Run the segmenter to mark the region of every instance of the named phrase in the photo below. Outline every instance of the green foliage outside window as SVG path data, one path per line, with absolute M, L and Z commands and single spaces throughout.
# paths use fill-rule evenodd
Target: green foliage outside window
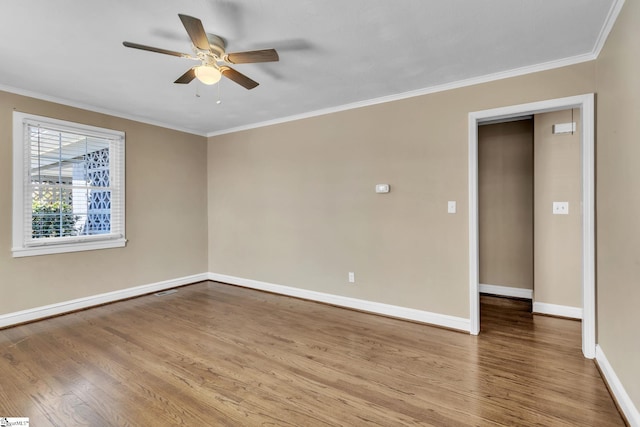
M 52 203 L 48 202 L 33 201 L 32 206 L 32 238 L 60 237 L 71 236 L 77 234 L 75 227 L 79 217 L 74 215 L 72 206 L 67 203 L 62 203 L 58 201 Z

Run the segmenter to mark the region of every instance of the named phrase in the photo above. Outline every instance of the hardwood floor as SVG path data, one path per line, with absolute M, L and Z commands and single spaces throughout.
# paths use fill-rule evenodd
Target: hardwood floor
M 296 426 L 334 425 L 535 426 L 622 426 L 623 422 L 593 362 L 583 358 L 580 349 L 580 322 L 531 315 L 525 302 L 482 296 L 482 332 L 479 337 L 409 322 L 371 315 L 212 282 L 201 282 L 165 296 L 147 296 L 0 331 L 0 416 L 30 417 L 31 426 L 162 426 L 273 425 Z

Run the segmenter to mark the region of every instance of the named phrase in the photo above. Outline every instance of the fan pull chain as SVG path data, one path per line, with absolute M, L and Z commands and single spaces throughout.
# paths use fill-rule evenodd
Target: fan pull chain
M 199 89 L 200 85 L 198 84 L 195 85 L 196 91 L 195 96 L 198 98 L 200 98 Z
M 222 101 L 221 100 L 220 93 L 221 89 L 220 89 L 222 82 L 221 84 L 221 80 L 217 85 L 217 94 L 218 100 L 217 98 L 216 104 L 220 105 Z

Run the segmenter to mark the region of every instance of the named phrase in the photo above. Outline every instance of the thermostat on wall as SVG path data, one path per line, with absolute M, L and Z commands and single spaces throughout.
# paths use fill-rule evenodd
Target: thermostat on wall
M 574 122 L 569 123 L 554 124 L 553 127 L 553 134 L 557 134 L 572 133 L 576 131 L 576 123 Z
M 390 188 L 389 184 L 377 184 L 375 187 L 376 193 L 389 193 L 390 189 Z

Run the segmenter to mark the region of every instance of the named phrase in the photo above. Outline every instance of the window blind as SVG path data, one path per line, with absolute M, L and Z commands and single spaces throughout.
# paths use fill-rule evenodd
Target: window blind
M 24 199 L 24 246 L 35 246 L 119 238 L 124 237 L 124 140 L 122 136 L 108 134 L 70 127 L 59 127 L 44 123 L 26 120 L 24 124 Z

